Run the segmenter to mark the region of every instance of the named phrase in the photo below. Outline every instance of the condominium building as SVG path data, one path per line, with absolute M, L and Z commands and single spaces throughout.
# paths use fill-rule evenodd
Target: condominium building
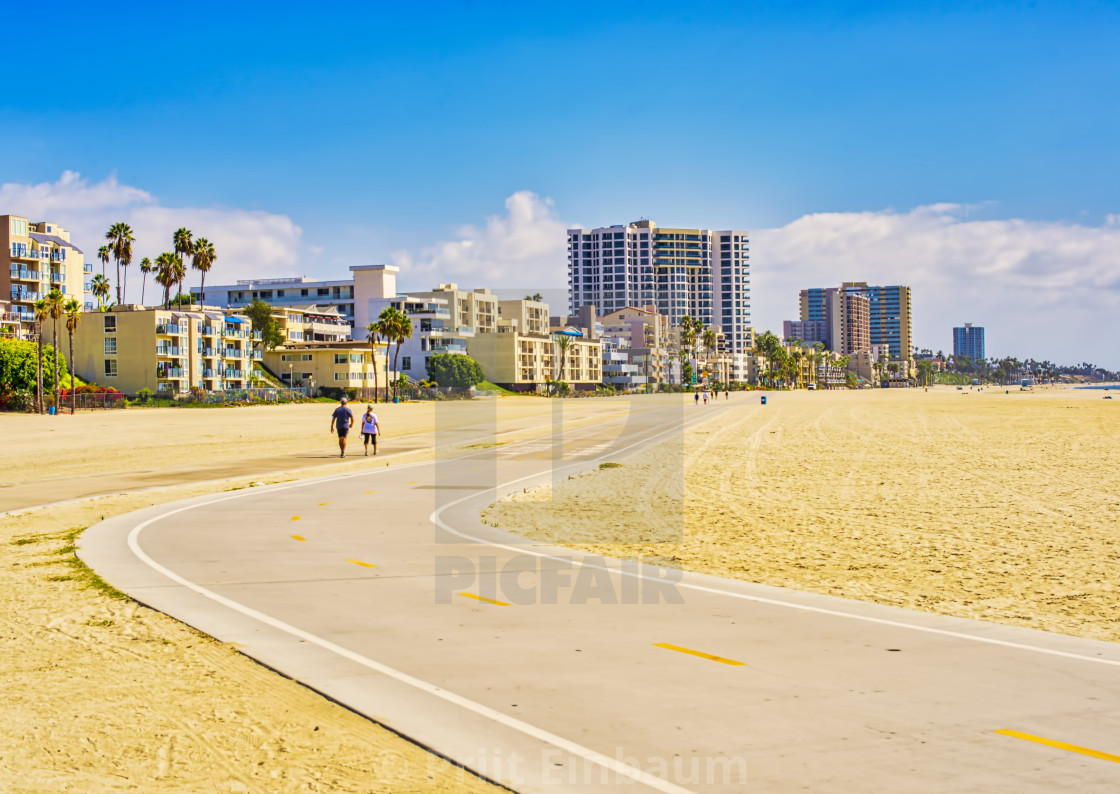
M 631 306 L 653 306 L 657 312 L 666 316 L 675 327 L 685 315 L 725 331 L 733 353 L 744 353 L 750 348 L 750 286 L 749 233 L 741 230 L 712 231 L 704 229 L 659 227 L 649 219 L 628 224 L 590 229 L 578 228 L 568 229 L 569 303 L 572 314 L 589 303 L 603 315 Z
M 844 282 L 839 288 L 813 288 L 800 290 L 800 320 L 803 324 L 800 329 L 808 334 L 799 337 L 810 343 L 821 340 L 829 348 L 845 354 L 863 348 L 862 326 L 849 337 L 841 338 L 841 327 L 858 317 L 861 307 L 846 303 L 847 296 L 858 295 L 866 297 L 868 317 L 868 344 L 888 349 L 891 360 L 898 361 L 908 357 L 912 349 L 911 291 L 909 286 L 870 286 L 865 282 Z M 850 310 L 847 317 L 841 317 L 841 311 Z M 803 325 L 807 323 L 824 323 L 824 329 L 819 325 Z M 821 330 L 826 331 L 821 339 Z
M 91 308 L 84 288 L 86 268 L 83 252 L 70 241 L 70 233 L 53 221 L 31 222 L 27 217 L 15 215 L 0 215 L 0 251 L 4 251 L 8 261 L 8 267 L 0 267 L 0 295 L 10 302 L 9 314 L 13 322 L 18 322 L 17 335 L 24 339 L 34 332 L 34 303 L 53 289 L 59 289 L 66 299 L 77 299 L 86 310 Z
M 355 283 L 360 298 L 357 311 L 362 320 L 368 318 L 366 325 L 356 325 L 355 334 L 377 318 L 386 307 L 396 308 L 411 319 L 413 335 L 401 342 L 399 355 L 394 341 L 393 357 L 398 359 L 399 371 L 414 381 L 427 378 L 427 361 L 434 354 L 467 354 L 469 341 L 477 335 L 496 333 L 499 314 L 499 300 L 486 288 L 466 290 L 453 283 L 440 284 L 432 290 L 401 295 L 395 294 L 395 268 L 384 266 L 363 267 Z
M 284 307 L 273 306 L 272 315 L 277 321 L 284 339 L 283 345 L 311 342 L 325 342 L 346 341 L 350 339 L 351 325 L 341 314 L 336 305 L 325 305 L 309 304 Z
M 628 306 L 602 316 L 600 323 L 604 336 L 623 337 L 626 341 L 625 349 L 632 363 L 638 365 L 639 370 L 649 384 L 669 383 L 670 379 L 669 358 L 670 331 L 668 318 L 660 314 L 651 306 L 642 307 Z
M 965 323 L 963 327 L 953 327 L 953 356 L 967 356 L 975 361 L 985 359 L 985 331 L 984 327 L 975 326 L 970 323 Z
M 354 296 L 354 283 L 353 279 L 333 280 L 316 280 L 304 277 L 238 280 L 234 285 L 205 285 L 206 304 L 232 309 L 247 307 L 256 298 L 276 307 L 291 307 L 312 304 L 320 306 L 335 306 L 339 314 L 346 322 L 353 324 L 355 307 Z M 200 289 L 192 286 L 190 290 L 192 295 L 199 295 Z
M 198 311 L 182 311 L 127 305 L 114 307 L 106 312 L 85 312 L 74 334 L 75 371 L 84 379 L 111 386 L 129 395 L 145 388 L 163 394 L 183 393 L 195 388 L 210 391 L 246 388 L 249 384 L 253 362 L 261 359 L 261 351 L 254 348 L 261 335 L 251 330 L 250 320 L 241 314 L 228 314 L 205 307 Z

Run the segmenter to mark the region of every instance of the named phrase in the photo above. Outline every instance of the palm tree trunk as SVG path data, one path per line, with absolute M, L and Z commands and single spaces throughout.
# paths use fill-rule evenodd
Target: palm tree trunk
M 205 270 L 201 274 L 200 297 L 200 307 L 204 305 Z
M 146 276 L 148 275 L 144 272 L 142 280 L 142 305 L 145 299 L 146 283 Z
M 117 282 L 116 287 L 117 303 L 118 305 L 122 303 L 121 276 L 120 259 L 117 257 L 116 264 L 116 270 Z
M 374 373 L 374 379 L 375 381 L 373 403 L 378 403 L 379 378 L 377 355 L 376 351 L 377 345 L 377 340 L 375 336 L 371 343 L 371 355 Z
M 38 354 L 37 377 L 37 403 L 36 407 L 39 414 L 44 413 L 45 403 L 43 393 L 43 334 L 42 325 L 40 322 L 38 338 Z
M 52 341 L 54 356 L 54 405 L 57 413 L 59 409 L 60 393 L 59 370 L 59 357 L 57 343 L 57 329 L 58 321 L 55 317 L 53 320 L 53 337 Z
M 73 350 L 73 330 L 69 329 L 69 358 L 71 381 L 71 393 L 70 397 L 71 403 L 71 415 L 75 414 L 76 404 L 75 381 L 75 372 Z
M 397 344 L 396 351 L 394 355 L 393 368 L 394 374 L 397 376 L 394 380 L 395 393 L 399 396 L 399 376 L 398 363 L 402 340 L 398 339 Z

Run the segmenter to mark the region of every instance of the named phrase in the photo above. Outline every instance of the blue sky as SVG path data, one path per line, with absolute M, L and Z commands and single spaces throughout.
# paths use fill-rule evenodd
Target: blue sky
M 287 219 L 294 228 L 265 244 L 293 249 L 256 262 L 231 225 L 206 234 L 235 255 L 218 259 L 231 275 L 334 275 L 351 263 L 397 261 L 414 267 L 419 288 L 438 274 L 466 281 L 507 272 L 445 253 L 465 240 L 512 272 L 553 287 L 565 282 L 562 238 L 558 254 L 545 239 L 567 224 L 606 225 L 646 216 L 663 223 L 788 231 L 769 262 L 762 232 L 755 241 L 756 319 L 772 326 L 797 310 L 779 269 L 798 282 L 863 280 L 858 263 L 788 239 L 790 226 L 809 216 L 911 218 L 916 209 L 941 204 L 956 225 L 978 222 L 1027 223 L 1030 229 L 1084 231 L 1106 249 L 1066 268 L 1086 267 L 1116 301 L 1120 275 L 1107 269 L 1120 203 L 1120 9 L 1106 3 L 804 3 L 463 3 L 116 5 L 58 3 L 28 16 L 27 30 L 42 31 L 41 43 L 8 60 L 9 90 L 0 93 L 0 142 L 9 153 L 0 175 L 11 201 L 20 187 L 57 183 L 64 171 L 79 172 L 87 189 L 106 181 L 145 193 L 138 205 L 257 218 Z M 951 309 L 995 312 L 997 306 L 925 304 L 927 321 Z M 1016 275 L 1036 273 L 1050 253 L 1031 250 Z M 520 222 L 511 197 L 531 194 Z M 985 316 L 953 317 L 950 323 L 992 323 Z M 910 263 L 898 262 L 898 282 L 907 283 Z M 43 209 L 71 206 L 56 196 Z M 775 293 L 758 294 L 770 276 Z M 1052 291 L 1053 279 L 1033 286 Z

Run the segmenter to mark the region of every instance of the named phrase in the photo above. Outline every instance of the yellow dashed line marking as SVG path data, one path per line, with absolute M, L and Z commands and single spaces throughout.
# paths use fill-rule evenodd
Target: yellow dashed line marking
M 318 506 L 325 506 L 330 504 L 332 503 L 328 501 L 328 502 L 319 503 Z
M 375 489 L 365 492 L 366 496 L 367 495 L 376 493 L 378 491 Z
M 294 515 L 291 520 L 294 521 L 298 521 L 300 520 L 300 516 L 298 515 Z
M 509 603 L 491 599 L 470 593 L 462 592 L 459 595 L 477 600 L 483 602 L 503 606 L 509 606 Z
M 376 566 L 372 564 L 358 560 L 349 558 L 345 561 L 364 567 L 371 568 L 375 568 Z
M 304 537 L 297 535 L 290 536 L 298 541 L 306 541 L 306 537 L 305 539 Z
M 416 481 L 411 481 L 407 483 L 405 483 L 410 485 L 412 484 L 416 484 Z
M 1047 739 L 1042 737 L 1007 729 L 995 730 L 996 733 L 1080 754 L 1120 764 L 1120 755 L 1111 754 L 1059 741 Z
M 717 656 L 702 652 L 666 643 L 654 643 L 655 646 L 687 654 L 733 666 L 746 666 L 746 663 L 739 661 Z

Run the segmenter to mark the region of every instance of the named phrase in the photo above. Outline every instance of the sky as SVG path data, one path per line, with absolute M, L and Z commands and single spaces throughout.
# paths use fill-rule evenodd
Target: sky
M 798 289 L 854 281 L 912 285 L 915 344 L 950 350 L 952 326 L 969 322 L 987 327 L 988 353 L 1120 367 L 1120 351 L 1113 346 L 1120 292 L 1120 6 L 1110 2 L 503 3 L 477 2 L 291 4 L 287 3 L 96 4 L 57 2 L 42 10 L 24 5 L 26 28 L 45 32 L 36 56 L 8 58 L 0 106 L 0 212 L 52 220 L 73 231 L 75 244 L 92 253 L 111 222 L 125 220 L 137 230 L 136 256 L 157 256 L 180 225 L 214 242 L 219 256 L 209 282 L 298 275 L 345 279 L 350 264 L 397 263 L 403 290 L 449 281 L 465 286 L 556 288 L 566 285 L 566 229 L 651 218 L 663 225 L 750 229 L 754 327 L 779 331 L 782 319 L 796 319 Z

